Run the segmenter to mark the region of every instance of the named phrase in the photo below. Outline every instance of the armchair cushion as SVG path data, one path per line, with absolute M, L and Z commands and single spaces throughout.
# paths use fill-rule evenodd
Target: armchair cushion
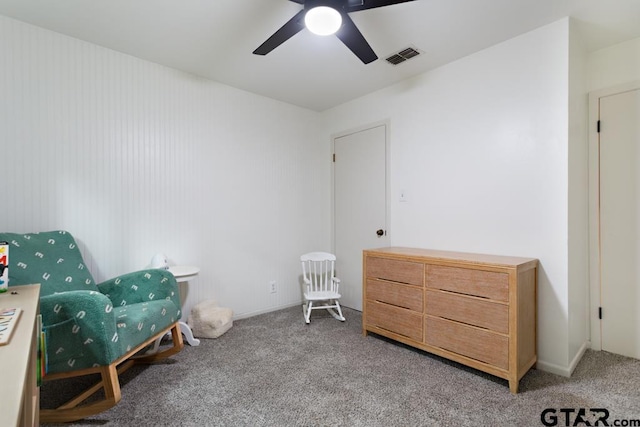
M 177 309 L 174 303 L 171 300 L 162 299 L 158 300 L 128 305 L 114 308 L 114 314 L 116 322 L 117 332 L 116 343 L 120 350 L 120 354 L 124 354 L 150 337 L 165 329 L 178 320 Z
M 4 240 L 9 243 L 9 286 L 36 283 L 41 283 L 41 297 L 55 293 L 76 290 L 98 291 L 95 282 L 83 260 L 82 256 L 72 235 L 65 231 L 53 231 L 49 232 L 24 234 L 12 233 L 0 233 L 0 241 Z
M 122 353 L 129 351 L 138 344 L 154 334 L 180 319 L 181 315 L 178 285 L 174 276 L 168 271 L 159 269 L 148 269 L 122 275 L 98 284 L 98 288 L 111 302 L 115 308 L 114 313 L 117 330 L 117 341 Z
M 148 269 L 126 274 L 125 274 L 98 284 L 97 287 L 101 293 L 107 296 L 112 302 L 114 306 L 122 306 L 162 299 L 170 300 L 178 307 L 180 307 L 179 290 L 175 277 L 171 273 L 166 270 L 158 269 Z M 173 315 L 180 317 L 180 312 Z

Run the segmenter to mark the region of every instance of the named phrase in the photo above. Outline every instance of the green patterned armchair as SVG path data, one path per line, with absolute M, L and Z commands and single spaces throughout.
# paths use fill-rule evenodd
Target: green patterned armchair
M 47 372 L 45 381 L 99 373 L 102 381 L 55 410 L 42 410 L 40 416 L 43 422 L 64 422 L 84 418 L 114 406 L 121 398 L 118 375 L 136 362 L 148 363 L 178 353 L 183 347 L 182 337 L 177 323 L 181 316 L 178 286 L 172 274 L 165 270 L 151 269 L 131 273 L 97 284 L 85 264 L 72 234 L 63 230 L 30 234 L 0 233 L 0 240 L 9 242 L 9 286 L 13 287 L 26 284 L 41 283 L 40 309 L 47 345 L 46 360 Z M 151 355 L 141 354 L 150 344 L 170 331 L 173 339 L 173 346 Z M 83 403 L 86 399 L 104 387 L 105 399 L 97 402 Z

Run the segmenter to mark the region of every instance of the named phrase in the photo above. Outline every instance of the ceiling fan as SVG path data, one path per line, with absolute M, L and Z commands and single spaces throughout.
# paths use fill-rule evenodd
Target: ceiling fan
M 334 34 L 365 64 L 375 61 L 378 57 L 368 43 L 349 16 L 348 13 L 392 5 L 415 0 L 289 0 L 302 5 L 303 9 L 287 22 L 252 53 L 259 55 L 266 55 L 280 45 L 306 27 L 315 34 L 324 35 Z

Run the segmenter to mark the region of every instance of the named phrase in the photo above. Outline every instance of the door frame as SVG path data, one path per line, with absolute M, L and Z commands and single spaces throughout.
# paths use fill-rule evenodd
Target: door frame
M 385 230 L 391 242 L 390 225 L 391 211 L 390 204 L 390 120 L 386 119 L 366 124 L 337 133 L 331 134 L 331 155 L 335 154 L 335 149 L 336 139 L 380 126 L 385 126 L 385 166 L 386 170 L 385 177 L 385 202 L 386 200 L 385 213 L 386 219 Z M 335 236 L 336 230 L 335 205 L 335 163 L 331 158 L 331 201 L 330 205 L 331 213 L 330 219 L 331 223 L 331 249 L 335 253 L 335 244 L 336 240 Z
M 589 173 L 588 181 L 589 191 L 589 266 L 590 302 L 589 306 L 591 349 L 596 350 L 602 350 L 601 322 L 599 318 L 599 308 L 601 304 L 601 271 L 600 214 L 600 145 L 599 134 L 597 130 L 597 124 L 600 114 L 600 98 L 640 89 L 640 80 L 626 83 L 595 91 L 589 93 L 589 119 L 588 123 L 589 147 L 589 163 L 588 167 Z

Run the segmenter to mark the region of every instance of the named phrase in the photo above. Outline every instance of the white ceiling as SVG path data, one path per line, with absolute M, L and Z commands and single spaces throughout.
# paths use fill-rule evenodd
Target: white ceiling
M 352 13 L 351 17 L 381 60 L 365 65 L 334 36 L 314 36 L 305 29 L 265 56 L 252 55 L 253 50 L 301 9 L 301 5 L 285 0 L 0 0 L 0 14 L 167 66 L 182 70 L 258 94 L 314 110 L 321 111 L 447 63 L 567 16 L 575 17 L 590 51 L 640 36 L 640 0 L 419 0 L 386 7 Z M 423 54 L 398 66 L 393 66 L 384 61 L 385 57 L 408 46 L 417 47 Z

